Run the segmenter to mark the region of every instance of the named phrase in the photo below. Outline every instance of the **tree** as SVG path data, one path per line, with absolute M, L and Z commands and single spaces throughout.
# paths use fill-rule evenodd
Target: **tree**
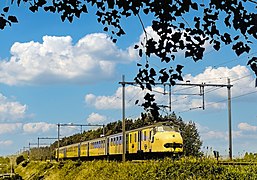
M 25 156 L 21 155 L 17 157 L 16 160 L 16 164 L 18 165 L 26 159 L 23 157 Z
M 80 18 L 82 13 L 88 13 L 88 6 L 96 8 L 97 21 L 104 25 L 103 30 L 109 32 L 113 41 L 116 42 L 118 37 L 125 34 L 125 31 L 121 25 L 122 18 L 127 18 L 132 16 L 136 16 L 140 22 L 145 33 L 145 42 L 135 46 L 141 58 L 144 53 L 146 60 L 144 64 L 138 64 L 139 68 L 138 73 L 134 79 L 142 88 L 152 90 L 152 86 L 156 85 L 156 79 L 162 83 L 170 83 L 174 86 L 177 80 L 183 80 L 182 73 L 183 65 L 178 64 L 176 67 L 169 67 L 169 62 L 176 60 L 176 52 L 184 50 L 185 58 L 190 58 L 196 61 L 202 59 L 205 51 L 204 43 L 208 42 L 217 52 L 224 45 L 231 45 L 232 50 L 239 56 L 245 53 L 251 53 L 251 50 L 257 38 L 257 14 L 253 6 L 257 4 L 257 0 L 208 0 L 204 1 L 190 0 L 171 0 L 167 1 L 153 0 L 142 0 L 138 1 L 124 0 L 88 0 L 84 1 L 76 0 L 11 0 L 11 3 L 20 6 L 21 2 L 27 4 L 30 11 L 36 12 L 42 7 L 46 12 L 59 13 L 62 21 L 67 20 L 72 23 L 74 17 Z M 0 17 L 0 29 L 4 29 L 8 25 L 19 22 L 15 15 L 9 15 L 9 6 L 3 8 Z M 159 108 L 155 102 L 154 96 L 148 93 L 145 97 L 145 102 L 141 105 L 155 117 L 159 117 Z M 141 16 L 151 14 L 153 17 L 151 27 L 158 35 L 157 39 L 148 36 L 144 26 Z M 151 65 L 148 58 L 154 55 L 157 56 L 164 65 L 162 69 L 157 71 Z M 247 63 L 257 76 L 257 57 L 251 57 Z

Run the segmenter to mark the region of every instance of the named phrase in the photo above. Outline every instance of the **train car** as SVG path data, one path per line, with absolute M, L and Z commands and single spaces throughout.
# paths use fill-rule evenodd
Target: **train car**
M 100 138 L 88 141 L 89 147 L 88 152 L 89 150 L 88 155 L 90 157 L 105 156 L 106 154 L 106 144 L 105 146 L 106 141 L 106 137 L 101 137 L 103 138 Z
M 174 155 L 179 156 L 183 153 L 183 140 L 178 128 L 171 126 L 167 125 L 164 123 L 160 123 L 158 124 L 140 128 L 128 132 L 128 133 L 127 155 L 140 158 L 161 157 Z
M 108 142 L 109 147 L 107 151 L 107 153 L 109 156 L 118 155 L 122 154 L 123 150 L 123 138 L 122 133 L 118 133 L 120 134 L 116 134 L 108 136 L 107 141 L 108 139 L 109 144 Z
M 126 159 L 132 159 L 155 158 L 169 156 L 180 156 L 183 152 L 183 140 L 179 131 L 178 128 L 171 126 L 166 123 L 158 123 L 156 124 L 132 130 L 126 132 Z M 74 159 L 78 158 L 85 159 L 104 158 L 113 159 L 120 159 L 123 151 L 123 137 L 121 133 L 111 135 L 91 140 L 62 147 L 59 148 L 59 159 Z M 55 151 L 58 153 L 58 150 Z M 57 153 L 56 156 L 57 159 Z

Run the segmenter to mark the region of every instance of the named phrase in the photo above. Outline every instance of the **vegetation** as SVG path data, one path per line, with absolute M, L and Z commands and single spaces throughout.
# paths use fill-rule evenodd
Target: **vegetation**
M 11 167 L 10 164 L 10 159 L 7 157 L 0 157 L 0 174 L 2 174 L 10 172 Z
M 96 161 L 80 162 L 68 161 L 56 163 L 44 162 L 30 162 L 26 167 L 18 166 L 15 171 L 20 174 L 23 178 L 28 180 L 37 179 L 43 179 L 47 180 L 58 179 L 66 180 L 75 179 L 79 180 L 84 179 L 92 180 L 97 179 L 103 180 L 108 179 L 122 179 L 126 180 L 128 179 L 135 180 L 139 179 L 143 180 L 154 179 L 160 179 L 164 180 L 173 179 L 220 179 L 224 180 L 229 179 L 257 179 L 257 165 L 231 166 L 227 166 L 218 164 L 217 161 L 209 159 L 183 158 L 177 161 L 172 161 L 171 159 L 167 159 L 156 161 L 151 160 L 142 162 L 128 162 L 122 163 L 113 161 L 109 162 L 105 161 Z
M 23 157 L 25 156 L 21 155 L 17 157 L 16 160 L 16 164 L 18 165 L 26 159 Z
M 103 30 L 110 33 L 112 41 L 116 43 L 117 37 L 127 34 L 122 26 L 122 20 L 133 16 L 137 17 L 142 26 L 142 29 L 145 33 L 145 42 L 135 46 L 140 57 L 146 56 L 146 60 L 144 64 L 138 64 L 139 70 L 134 80 L 140 85 L 142 89 L 146 88 L 151 90 L 157 80 L 163 83 L 167 82 L 174 85 L 177 80 L 183 80 L 182 73 L 183 65 L 175 65 L 170 63 L 176 59 L 177 52 L 183 50 L 185 58 L 191 58 L 194 62 L 203 59 L 206 43 L 210 44 L 214 51 L 219 51 L 222 46 L 230 46 L 231 50 L 238 56 L 245 53 L 250 54 L 255 44 L 257 37 L 257 26 L 256 19 L 257 15 L 254 7 L 257 3 L 255 0 L 209 0 L 205 1 L 187 0 L 173 0 L 169 1 L 147 0 L 136 1 L 118 0 L 89 0 L 85 1 L 75 0 L 71 1 L 63 0 L 11 0 L 11 4 L 17 4 L 19 7 L 22 2 L 34 13 L 42 9 L 47 12 L 56 13 L 60 14 L 61 20 L 72 22 L 75 17 L 80 18 L 81 14 L 92 13 L 92 11 L 88 11 L 88 7 L 96 10 L 97 21 L 103 25 Z M 0 16 L 0 29 L 4 29 L 8 25 L 18 22 L 17 16 L 8 14 L 11 6 L 7 6 L 2 9 Z M 156 118 L 159 116 L 159 108 L 155 102 L 154 95 L 147 93 L 145 96 L 145 102 L 141 105 Z M 141 16 L 153 17 L 150 22 L 153 30 L 157 33 L 158 39 L 147 35 Z M 257 76 L 257 57 L 250 56 L 247 63 Z M 155 55 L 163 65 L 160 70 L 156 69 L 148 58 Z

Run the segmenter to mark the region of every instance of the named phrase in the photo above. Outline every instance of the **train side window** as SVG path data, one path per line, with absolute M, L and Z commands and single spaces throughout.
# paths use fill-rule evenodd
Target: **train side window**
M 137 142 L 137 134 L 135 132 L 135 142 Z
M 116 137 L 116 144 L 119 144 L 118 137 Z
M 153 131 L 149 131 L 149 138 L 151 141 L 152 132 Z
M 120 144 L 122 144 L 122 136 L 120 136 Z
M 146 131 L 144 131 L 144 141 L 146 141 Z
M 130 133 L 129 140 L 130 138 L 130 143 L 132 143 L 132 135 Z

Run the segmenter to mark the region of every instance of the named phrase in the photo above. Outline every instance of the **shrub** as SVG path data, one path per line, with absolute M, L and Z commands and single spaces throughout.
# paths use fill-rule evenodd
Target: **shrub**
M 18 165 L 26 159 L 23 157 L 25 156 L 21 155 L 17 157 L 16 160 L 16 164 Z

